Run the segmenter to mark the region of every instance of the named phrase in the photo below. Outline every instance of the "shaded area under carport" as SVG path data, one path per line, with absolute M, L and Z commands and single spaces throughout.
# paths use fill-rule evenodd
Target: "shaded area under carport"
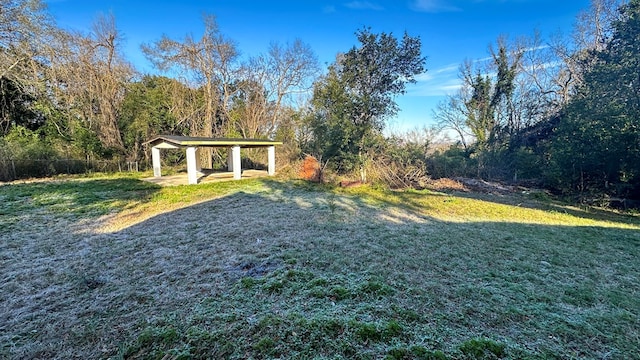
M 241 158 L 240 154 L 241 148 L 267 148 L 268 168 L 267 175 L 275 175 L 275 145 L 281 145 L 282 142 L 258 139 L 190 137 L 185 136 L 161 135 L 145 143 L 151 146 L 153 167 L 154 173 L 153 182 L 160 183 L 162 177 L 161 172 L 160 149 L 185 149 L 186 153 L 187 167 L 187 184 L 194 184 L 201 183 L 212 175 L 214 175 L 210 180 L 220 180 L 229 178 L 227 174 L 231 174 L 230 179 L 237 180 L 247 177 L 251 177 L 254 173 L 247 170 L 243 171 L 241 167 Z M 227 167 L 228 172 L 221 172 L 217 174 L 211 170 L 203 169 L 200 162 L 199 149 L 208 147 L 221 147 L 228 148 Z M 173 182 L 181 182 L 182 180 L 175 178 Z M 172 181 L 164 181 L 168 184 Z

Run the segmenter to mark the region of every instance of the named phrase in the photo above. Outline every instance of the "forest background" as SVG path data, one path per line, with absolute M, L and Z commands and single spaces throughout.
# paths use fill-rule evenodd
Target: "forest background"
M 501 36 L 489 49 L 489 60 L 483 63 L 466 61 L 460 65 L 461 89 L 439 104 L 434 113 L 438 126 L 418 128 L 399 134 L 385 134 L 386 121 L 399 111 L 395 100 L 428 66 L 419 37 L 372 32 L 370 28 L 355 29 L 359 45 L 338 53 L 334 62 L 322 69 L 312 49 L 301 40 L 284 44 L 272 43 L 266 53 L 244 59 L 239 48 L 219 29 L 214 14 L 203 15 L 205 31 L 198 38 L 189 35 L 179 40 L 160 36 L 156 42 L 140 45 L 158 72 L 150 75 L 137 70 L 122 51 L 122 40 L 113 15 L 99 16 L 88 33 L 59 28 L 40 0 L 0 0 L 0 182 L 27 177 L 100 170 L 109 164 L 121 168 L 134 163 L 146 168 L 150 161 L 145 142 L 160 134 L 218 137 L 267 138 L 284 142 L 277 158 L 281 169 L 296 169 L 306 156 L 314 156 L 324 172 L 397 187 L 422 187 L 431 180 L 446 177 L 471 177 L 538 187 L 582 201 L 594 198 L 640 200 L 640 1 L 596 0 L 578 16 L 574 30 L 569 36 L 544 39 L 537 35 L 513 40 Z M 213 151 L 204 159 L 210 168 L 221 167 L 226 157 L 223 151 Z M 176 166 L 184 160 L 182 153 L 165 153 L 163 163 Z M 245 152 L 243 162 L 260 162 L 253 152 Z M 441 143 L 441 133 L 449 134 L 452 141 Z

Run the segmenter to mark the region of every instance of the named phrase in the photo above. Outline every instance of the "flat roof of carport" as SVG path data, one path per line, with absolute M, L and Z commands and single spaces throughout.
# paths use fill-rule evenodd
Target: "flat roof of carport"
M 268 140 L 258 139 L 225 138 L 194 137 L 188 136 L 161 135 L 145 143 L 153 146 L 163 142 L 171 144 L 180 147 L 200 146 L 201 147 L 225 147 L 230 146 L 253 147 L 261 147 L 277 145 L 282 145 L 282 142 Z

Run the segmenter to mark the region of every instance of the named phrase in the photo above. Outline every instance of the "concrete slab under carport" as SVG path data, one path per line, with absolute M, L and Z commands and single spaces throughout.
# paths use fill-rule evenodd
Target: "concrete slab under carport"
M 188 173 L 181 173 L 170 175 L 164 175 L 161 177 L 154 177 L 142 178 L 142 180 L 162 186 L 168 186 L 189 185 Z M 198 179 L 198 184 L 236 180 L 233 172 L 225 171 L 212 171 L 214 172 L 203 173 Z M 250 179 L 270 176 L 266 170 L 259 170 L 247 169 L 242 171 L 241 179 Z

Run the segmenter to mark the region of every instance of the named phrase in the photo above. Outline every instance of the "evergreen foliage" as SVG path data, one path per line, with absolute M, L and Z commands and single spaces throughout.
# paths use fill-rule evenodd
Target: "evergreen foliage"
M 386 120 L 397 113 L 398 109 L 395 96 L 403 94 L 407 83 L 416 83 L 415 76 L 424 72 L 424 63 L 426 59 L 421 55 L 421 40 L 417 37 L 412 37 L 405 33 L 400 41 L 392 34 L 374 34 L 368 27 L 356 33 L 360 45 L 337 57 L 336 62 L 330 66 L 326 76 L 316 83 L 313 100 L 316 112 L 312 121 L 314 133 L 318 139 L 315 145 L 316 151 L 320 149 L 324 158 L 335 158 L 337 167 L 349 171 L 359 167 L 361 180 L 366 181 L 365 165 L 373 143 L 384 128 Z
M 640 68 L 640 1 L 634 0 L 621 8 L 622 19 L 614 24 L 614 34 L 607 47 L 601 52 L 594 54 L 594 66 L 585 74 L 584 83 L 577 95 L 566 108 L 553 138 L 550 151 L 551 161 L 551 172 L 550 177 L 556 186 L 565 191 L 585 194 L 602 193 L 613 196 L 632 197 L 640 197 L 640 79 L 638 75 Z

